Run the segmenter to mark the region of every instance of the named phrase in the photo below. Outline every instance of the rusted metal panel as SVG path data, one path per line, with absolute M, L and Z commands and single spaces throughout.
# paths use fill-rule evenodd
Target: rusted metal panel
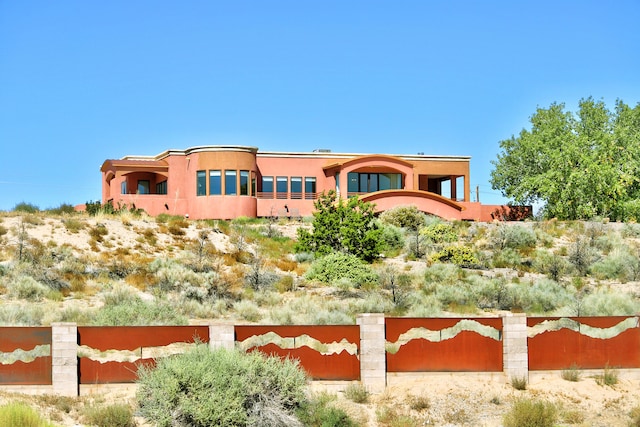
M 86 358 L 79 358 L 79 384 L 99 384 L 122 383 L 131 383 L 136 382 L 138 378 L 137 373 L 139 366 L 155 366 L 155 359 L 140 359 L 133 362 L 105 362 L 103 363 Z
M 328 355 L 324 355 L 306 346 L 293 349 L 283 349 L 274 344 L 267 344 L 266 346 L 254 347 L 248 351 L 259 351 L 270 356 L 277 356 L 283 359 L 289 358 L 298 360 L 301 366 L 307 373 L 311 379 L 318 380 L 360 380 L 360 365 L 358 356 L 349 354 L 346 350 L 339 353 Z
M 259 350 L 267 354 L 298 359 L 301 365 L 312 379 L 337 380 L 356 380 L 360 378 L 360 366 L 358 354 L 351 355 L 346 350 L 339 353 L 323 355 L 307 346 L 289 349 L 284 349 L 273 343 L 251 348 L 247 351 Z M 360 343 L 360 331 L 359 326 L 351 325 L 320 325 L 286 326 L 238 325 L 235 329 L 236 341 L 242 342 L 254 336 L 260 336 L 270 333 L 274 333 L 283 338 L 295 338 L 306 335 L 322 343 L 338 342 L 345 340 L 352 344 L 355 344 L 359 353 Z
M 10 364 L 0 364 L 0 384 L 7 385 L 48 385 L 52 384 L 52 360 L 50 350 L 49 355 L 38 357 L 30 362 L 17 361 Z M 26 351 L 32 350 L 41 345 L 51 345 L 52 335 L 50 327 L 2 327 L 0 330 L 0 352 L 10 353 L 18 349 Z
M 97 326 L 95 327 L 78 327 L 78 344 L 102 351 L 111 350 L 134 350 L 138 348 L 165 346 L 174 343 L 184 342 L 191 343 L 196 341 L 209 342 L 209 326 L 119 326 L 113 327 Z
M 398 340 L 399 336 L 414 328 L 423 328 L 434 331 L 449 328 L 454 326 L 462 320 L 469 320 L 478 322 L 479 324 L 492 327 L 499 331 L 502 331 L 502 318 L 397 318 L 391 317 L 385 319 L 385 328 L 386 340 L 390 342 L 394 342 Z
M 51 356 L 39 357 L 28 363 L 17 361 L 11 364 L 6 365 L 0 364 L 0 384 L 5 385 L 52 385 L 52 360 Z
M 470 331 L 462 331 L 453 338 L 437 342 L 432 342 L 422 338 L 414 339 L 403 345 L 395 354 L 387 353 L 387 372 L 435 372 L 440 371 L 453 372 L 457 371 L 478 372 L 497 372 L 503 370 L 503 355 L 502 342 Z
M 586 369 L 594 369 L 603 368 L 607 366 L 621 368 L 640 368 L 640 332 L 638 328 L 627 329 L 614 337 L 606 339 L 592 338 L 572 330 L 564 328 L 559 330 L 544 332 L 528 339 L 529 363 L 529 370 L 554 370 L 565 369 L 573 365 Z
M 359 349 L 360 337 L 360 331 L 359 326 L 353 325 L 308 325 L 286 326 L 241 325 L 236 325 L 235 328 L 236 341 L 243 341 L 253 336 L 259 336 L 271 332 L 275 333 L 281 337 L 293 338 L 305 335 L 324 343 L 339 342 L 344 339 L 351 343 L 356 344 Z
M 50 345 L 52 338 L 51 327 L 2 327 L 0 330 L 0 352 L 12 352 L 17 349 L 22 349 L 26 351 L 30 350 L 39 345 Z

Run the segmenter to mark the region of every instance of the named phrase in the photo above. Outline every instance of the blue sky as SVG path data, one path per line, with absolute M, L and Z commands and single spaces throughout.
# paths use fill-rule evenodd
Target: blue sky
M 205 144 L 239 144 L 256 146 L 265 151 L 308 151 L 323 147 L 337 152 L 457 155 L 471 155 L 471 187 L 479 186 L 482 203 L 507 202 L 489 183 L 491 164 L 499 152 L 499 143 L 526 128 L 536 108 L 563 101 L 574 112 L 579 99 L 591 96 L 612 106 L 617 98 L 632 106 L 640 102 L 640 1 L 432 1 L 324 0 L 144 1 L 61 1 L 0 0 L 0 210 L 9 210 L 22 201 L 43 209 L 101 199 L 101 162 L 129 154 L 154 155 L 172 147 L 178 149 Z

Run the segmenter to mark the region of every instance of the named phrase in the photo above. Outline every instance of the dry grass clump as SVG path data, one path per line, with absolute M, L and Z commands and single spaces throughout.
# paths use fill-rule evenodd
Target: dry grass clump
M 606 366 L 601 374 L 595 376 L 595 380 L 598 385 L 615 386 L 618 382 L 618 370 Z
M 515 401 L 511 409 L 505 415 L 503 421 L 504 427 L 553 427 L 557 421 L 558 415 L 557 408 L 550 402 L 542 400 L 534 400 L 526 398 L 522 398 Z
M 369 398 L 369 394 L 364 385 L 358 382 L 359 383 L 352 383 L 348 385 L 344 391 L 344 396 L 355 403 L 367 403 Z
M 579 369 L 577 365 L 573 364 L 570 367 L 561 371 L 561 378 L 567 381 L 576 382 L 580 381 L 582 375 L 582 371 Z
M 512 377 L 511 380 L 511 384 L 514 389 L 519 390 L 526 390 L 528 382 L 526 377 Z

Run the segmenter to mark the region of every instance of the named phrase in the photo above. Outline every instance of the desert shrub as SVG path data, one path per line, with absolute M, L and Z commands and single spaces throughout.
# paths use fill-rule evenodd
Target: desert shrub
M 479 261 L 472 248 L 460 245 L 451 245 L 444 248 L 438 252 L 430 256 L 430 262 L 448 262 L 463 267 L 471 267 L 479 265 Z
M 262 313 L 260 309 L 256 303 L 250 300 L 245 299 L 234 303 L 233 307 L 233 311 L 236 312 L 239 317 L 247 321 L 252 322 L 257 322 L 262 318 Z
M 184 354 L 158 360 L 156 368 L 144 367 L 138 371 L 139 381 L 138 399 L 141 415 L 159 427 L 186 425 L 194 427 L 218 425 L 235 426 L 301 426 L 294 412 L 306 402 L 305 391 L 308 380 L 296 361 L 265 356 L 259 352 L 246 353 L 236 350 L 217 349 L 212 351 L 205 345 L 199 345 Z
M 436 317 L 442 313 L 442 305 L 435 295 L 426 295 L 421 292 L 413 292 L 408 297 L 408 308 L 404 315 L 408 317 Z
M 20 275 L 9 282 L 8 291 L 10 297 L 17 299 L 22 299 L 30 301 L 40 301 L 50 292 L 49 288 L 32 277 L 25 275 Z
M 505 225 L 500 225 L 491 233 L 491 243 L 494 248 L 499 249 L 512 248 L 510 249 L 525 250 L 535 247 L 537 240 L 536 232 L 529 227 L 518 225 Z
M 629 279 L 632 274 L 629 268 L 637 258 L 633 256 L 623 249 L 619 249 L 613 251 L 605 258 L 595 263 L 591 266 L 591 272 L 597 279 L 616 279 L 625 282 Z
M 434 284 L 447 284 L 452 285 L 458 282 L 462 277 L 462 271 L 459 266 L 452 264 L 433 264 L 425 269 L 424 280 L 427 285 Z
M 408 259 L 420 259 L 424 257 L 429 250 L 429 240 L 423 235 L 416 231 L 412 231 L 406 236 L 405 241 L 405 249 L 408 255 Z
M 570 247 L 568 254 L 568 259 L 580 276 L 584 276 L 589 272 L 591 265 L 598 259 L 598 253 L 589 244 L 588 240 L 582 237 L 578 237 Z
M 579 382 L 582 375 L 582 371 L 577 367 L 578 366 L 574 364 L 568 368 L 561 371 L 561 378 L 567 381 L 574 382 Z
M 0 307 L 0 324 L 8 326 L 32 326 L 43 325 L 42 321 L 45 315 L 45 310 L 43 306 L 31 304 L 26 305 L 16 304 L 2 304 Z
M 511 409 L 505 415 L 503 421 L 504 427 L 553 427 L 557 420 L 558 416 L 556 407 L 552 403 L 541 400 L 534 400 L 523 398 L 515 401 Z
M 155 286 L 162 292 L 167 292 L 179 290 L 189 287 L 199 287 L 204 284 L 204 280 L 203 276 L 186 267 L 185 265 L 175 260 L 166 258 L 157 258 L 150 263 L 148 268 L 150 273 L 154 274 L 157 281 Z
M 378 279 L 377 275 L 370 265 L 364 262 L 355 255 L 336 252 L 320 258 L 314 261 L 305 275 L 305 279 L 314 280 L 325 283 L 330 284 L 340 279 L 346 278 L 352 281 L 359 286 L 366 283 L 375 283 Z
M 636 223 L 625 223 L 620 231 L 622 237 L 627 238 L 639 238 L 640 236 L 640 224 Z
M 32 214 L 39 212 L 39 208 L 35 205 L 30 203 L 24 202 L 20 202 L 15 205 L 12 210 L 14 212 Z
M 602 316 L 625 315 L 634 315 L 640 311 L 640 304 L 635 298 L 630 295 L 625 293 L 613 292 L 606 289 L 601 289 L 584 296 L 580 305 L 580 315 L 587 316 Z
M 510 297 L 513 298 L 514 305 L 530 313 L 545 313 L 570 304 L 573 300 L 573 296 L 569 290 L 552 280 L 545 278 L 541 278 L 533 283 L 521 283 L 512 285 L 509 289 Z
M 67 203 L 63 203 L 58 206 L 58 207 L 47 209 L 47 212 L 56 215 L 61 215 L 65 214 L 68 215 L 75 214 L 76 212 L 75 207 L 72 205 Z
M 344 392 L 344 396 L 348 399 L 356 403 L 364 403 L 368 402 L 369 394 L 363 384 L 358 382 L 359 383 L 351 383 L 345 388 Z
M 125 290 L 116 290 L 104 295 L 104 306 L 97 310 L 91 324 L 98 326 L 132 326 L 155 325 L 186 325 L 188 322 L 186 318 L 177 312 L 174 305 L 167 301 L 152 301 L 146 302 L 136 295 Z
M 387 210 L 380 214 L 379 218 L 384 223 L 392 225 L 396 227 L 404 228 L 412 230 L 420 229 L 426 222 L 426 215 L 422 212 L 418 210 L 416 206 L 412 205 L 410 206 L 398 206 L 391 209 Z
M 401 229 L 395 226 L 388 224 L 386 224 L 381 227 L 382 232 L 380 238 L 382 242 L 383 246 L 385 252 L 390 253 L 394 253 L 401 250 L 405 244 L 405 238 L 403 233 Z
M 516 268 L 521 265 L 522 261 L 522 257 L 519 252 L 514 249 L 510 248 L 505 248 L 505 249 L 494 251 L 493 256 L 492 263 L 494 268 Z
M 135 427 L 137 424 L 133 417 L 133 410 L 129 405 L 123 404 L 113 404 L 105 406 L 91 406 L 85 410 L 84 417 L 89 424 L 96 427 Z
M 458 241 L 458 234 L 453 224 L 446 222 L 436 222 L 424 227 L 420 230 L 420 234 L 424 236 L 432 242 L 437 243 L 449 243 Z
M 10 427 L 53 427 L 53 424 L 43 419 L 35 410 L 25 403 L 19 402 L 12 402 L 0 406 L 0 425 Z
M 534 271 L 545 274 L 552 280 L 559 281 L 569 269 L 570 265 L 564 258 L 557 254 L 544 250 L 538 250 L 535 254 L 533 265 Z
M 301 404 L 296 413 L 299 419 L 305 426 L 332 427 L 356 427 L 357 425 L 343 410 L 332 405 L 332 402 L 336 400 L 336 397 L 324 393 L 316 396 L 312 396 Z
M 75 218 L 67 218 L 62 221 L 67 231 L 74 234 L 85 228 L 86 224 L 82 221 Z

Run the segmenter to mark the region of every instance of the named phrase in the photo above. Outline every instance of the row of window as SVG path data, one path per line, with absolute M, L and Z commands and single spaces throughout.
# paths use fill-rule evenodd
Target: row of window
M 150 180 L 138 180 L 137 183 L 136 194 L 150 194 Z M 155 194 L 167 194 L 167 181 L 165 180 L 161 182 L 155 184 Z M 121 194 L 127 194 L 128 190 L 127 186 L 127 182 L 126 180 L 121 183 Z
M 316 177 L 298 177 L 276 176 L 263 176 L 261 182 L 260 195 L 256 189 L 256 179 L 254 174 L 246 170 L 239 170 L 239 176 L 237 170 L 212 170 L 206 171 L 202 170 L 196 172 L 197 196 L 216 195 L 247 195 L 259 196 L 263 198 L 285 198 L 289 197 L 294 198 L 315 198 L 316 190 Z
M 207 171 L 197 171 L 197 196 L 214 195 L 246 195 L 255 194 L 255 176 L 251 176 L 250 182 L 250 172 L 247 170 L 240 170 L 238 176 L 238 171 L 234 170 L 224 170 L 224 175 L 222 170 L 209 170 L 207 179 Z M 208 180 L 208 193 L 207 190 L 207 182 Z M 251 190 L 249 185 L 251 182 Z

